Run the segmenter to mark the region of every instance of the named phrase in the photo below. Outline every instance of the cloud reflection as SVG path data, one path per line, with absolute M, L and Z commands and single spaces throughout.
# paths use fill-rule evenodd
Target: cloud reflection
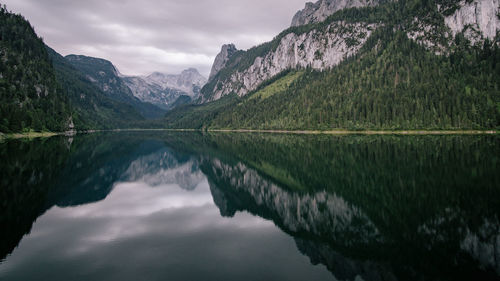
M 67 208 L 53 207 L 35 223 L 32 234 L 24 238 L 19 247 L 0 268 L 0 276 L 9 276 L 14 279 L 27 280 L 34 274 L 54 281 L 59 275 L 74 280 L 84 280 L 92 276 L 105 280 L 131 280 L 140 277 L 150 280 L 200 280 L 236 279 L 245 280 L 255 276 L 256 270 L 264 269 L 263 276 L 270 280 L 277 276 L 286 277 L 290 280 L 304 280 L 296 278 L 310 276 L 314 281 L 332 277 L 323 266 L 311 266 L 306 258 L 297 252 L 293 239 L 276 228 L 273 223 L 246 213 L 239 213 L 232 219 L 220 217 L 218 208 L 214 205 L 207 180 L 205 179 L 192 191 L 185 190 L 174 184 L 164 184 L 153 187 L 143 182 L 118 182 L 109 196 L 101 202 Z M 263 256 L 287 262 L 272 264 L 264 261 Z M 21 270 L 32 267 L 33 271 Z M 47 266 L 38 267 L 41 263 Z

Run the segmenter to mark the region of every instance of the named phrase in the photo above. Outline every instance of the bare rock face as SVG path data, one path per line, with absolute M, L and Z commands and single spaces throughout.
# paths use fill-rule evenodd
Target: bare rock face
M 228 62 L 232 55 L 238 51 L 234 44 L 227 44 L 222 46 L 221 51 L 216 57 L 209 76 L 209 80 L 213 80 L 212 79 L 219 71 L 225 67 L 227 62 Z
M 292 20 L 291 26 L 298 26 L 324 21 L 327 17 L 340 10 L 348 8 L 353 8 L 371 6 L 375 6 L 379 4 L 379 0 L 319 0 L 317 3 L 308 2 L 303 10 L 299 11 L 295 15 Z
M 480 45 L 487 39 L 494 41 L 500 30 L 500 0 L 475 0 L 469 1 L 463 0 L 457 4 L 458 8 L 452 8 L 442 5 L 437 5 L 438 11 L 443 15 L 444 23 L 447 28 L 443 35 L 440 26 L 427 23 L 416 17 L 412 20 L 415 28 L 411 30 L 407 30 L 407 34 L 410 39 L 414 40 L 436 54 L 444 54 L 448 52 L 456 35 L 462 33 L 467 40 L 473 45 Z M 445 42 L 437 42 L 432 38 L 440 37 L 446 38 Z
M 466 38 L 470 40 L 473 44 L 487 38 L 492 40 L 496 37 L 497 33 L 500 29 L 500 19 L 498 15 L 500 14 L 500 0 L 476 0 L 472 1 L 460 1 L 460 8 L 455 11 L 452 15 L 445 17 L 445 23 L 450 28 L 453 35 L 456 35 L 457 33 L 464 32 Z
M 142 101 L 151 103 L 165 109 L 170 109 L 170 107 L 180 96 L 187 96 L 194 100 L 198 97 L 200 90 L 207 81 L 195 68 L 189 68 L 176 75 L 157 72 L 155 72 L 148 76 L 142 77 L 136 77 L 132 76 L 128 77 L 122 77 L 122 79 L 136 97 Z
M 205 102 L 216 100 L 233 92 L 241 96 L 243 96 L 256 89 L 263 82 L 288 69 L 297 69 L 309 67 L 318 70 L 325 70 L 337 65 L 348 57 L 356 54 L 377 26 L 373 24 L 336 22 L 332 22 L 324 31 L 312 30 L 310 32 L 298 35 L 294 33 L 290 33 L 282 38 L 276 50 L 271 51 L 262 57 L 257 57 L 252 65 L 248 68 L 242 71 L 238 71 L 232 74 L 229 79 L 222 81 L 218 81 L 219 85 L 210 98 L 203 100 Z
M 170 88 L 179 90 L 184 91 L 188 95 L 192 97 L 197 95 L 200 88 L 207 82 L 206 78 L 201 75 L 197 70 L 193 68 L 189 68 L 181 72 L 181 74 L 175 75 L 156 72 L 144 78 L 149 84 L 154 84 L 163 88 Z

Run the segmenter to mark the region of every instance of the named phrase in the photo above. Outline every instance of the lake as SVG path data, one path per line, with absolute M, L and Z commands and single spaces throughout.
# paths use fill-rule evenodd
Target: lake
M 0 143 L 0 280 L 356 280 L 500 280 L 500 136 L 349 136 L 176 132 L 118 132 L 29 140 L 8 140 Z

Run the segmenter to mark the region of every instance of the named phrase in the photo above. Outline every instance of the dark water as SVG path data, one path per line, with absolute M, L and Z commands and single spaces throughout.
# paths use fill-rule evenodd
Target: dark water
M 243 134 L 157 133 L 114 133 L 54 138 L 30 141 L 8 141 L 0 144 L 0 280 L 366 280 L 500 280 L 500 136 L 302 136 Z

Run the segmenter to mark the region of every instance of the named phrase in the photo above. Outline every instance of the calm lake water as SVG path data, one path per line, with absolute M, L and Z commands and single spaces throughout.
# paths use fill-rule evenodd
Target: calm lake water
M 0 143 L 0 280 L 357 280 L 500 280 L 500 136 L 302 136 L 263 134 L 116 133 L 81 135 L 72 138 L 58 137 L 30 141 L 12 140 Z

